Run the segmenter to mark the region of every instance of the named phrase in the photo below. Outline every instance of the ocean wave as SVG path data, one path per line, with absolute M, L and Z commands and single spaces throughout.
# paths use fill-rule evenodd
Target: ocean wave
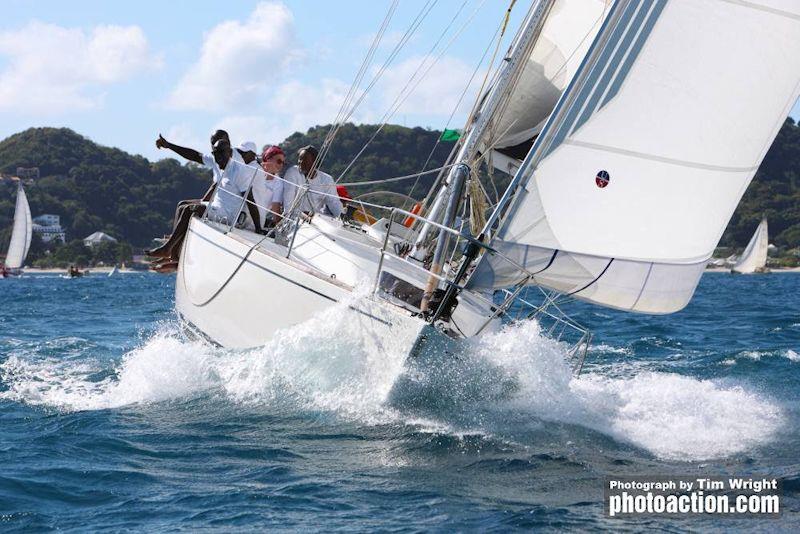
M 278 333 L 265 347 L 247 351 L 230 351 L 185 339 L 173 322 L 118 361 L 13 355 L 0 364 L 1 398 L 68 411 L 109 409 L 213 394 L 231 402 L 263 405 L 269 409 L 324 411 L 366 425 L 394 423 L 425 427 L 440 433 L 480 432 L 519 442 L 548 422 L 581 426 L 644 449 L 661 458 L 692 461 L 731 456 L 770 441 L 783 422 L 782 410 L 773 401 L 741 386 L 731 386 L 680 375 L 639 370 L 629 376 L 612 376 L 595 372 L 575 377 L 565 359 L 565 346 L 543 336 L 535 322 L 528 322 L 449 348 L 450 354 L 437 350 L 412 362 L 405 362 L 405 354 L 370 354 L 351 340 L 359 336 L 347 336 L 346 315 L 336 306 L 305 323 Z M 788 350 L 787 357 L 796 362 L 798 353 Z
M 792 349 L 775 349 L 773 350 L 750 350 L 742 351 L 730 358 L 727 358 L 721 362 L 724 365 L 734 365 L 743 360 L 748 360 L 758 362 L 765 358 L 784 358 L 793 362 L 800 362 L 800 354 Z

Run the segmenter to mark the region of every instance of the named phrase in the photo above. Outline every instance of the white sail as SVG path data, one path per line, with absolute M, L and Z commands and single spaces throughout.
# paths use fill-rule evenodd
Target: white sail
M 32 236 L 32 218 L 28 202 L 21 182 L 19 182 L 12 233 L 8 251 L 6 256 L 5 263 L 6 267 L 12 269 L 17 269 L 22 267 L 30 247 Z
M 682 309 L 692 296 L 704 268 L 741 197 L 800 92 L 800 2 L 793 0 L 703 0 L 681 1 L 619 0 L 612 8 L 585 59 L 517 174 L 521 184 L 491 245 L 535 274 L 529 282 L 605 306 L 648 313 L 669 313 Z M 474 288 L 506 287 L 526 279 L 496 255 L 484 255 L 467 285 Z
M 766 266 L 768 251 L 768 226 L 767 219 L 763 218 L 755 232 L 737 263 L 733 266 L 732 270 L 739 273 L 753 273 L 764 269 Z
M 539 133 L 563 92 L 579 67 L 601 26 L 605 16 L 610 8 L 611 0 L 555 0 L 549 10 L 541 32 L 514 87 L 508 96 L 507 102 L 494 118 L 492 126 L 484 137 L 484 148 L 493 147 L 492 163 L 500 170 L 513 174 L 520 165 L 531 146 L 533 140 Z

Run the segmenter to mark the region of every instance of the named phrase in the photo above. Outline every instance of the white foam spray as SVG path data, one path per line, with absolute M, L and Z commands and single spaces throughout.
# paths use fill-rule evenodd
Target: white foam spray
M 730 456 L 770 441 L 783 422 L 783 412 L 775 402 L 747 389 L 669 373 L 641 372 L 625 377 L 587 373 L 576 379 L 564 359 L 564 347 L 542 336 L 536 323 L 528 322 L 462 345 L 457 355 L 404 368 L 404 354 L 369 354 L 351 340 L 341 310 L 337 306 L 303 324 L 281 332 L 265 347 L 248 351 L 229 351 L 182 339 L 175 326 L 166 327 L 139 348 L 125 355 L 110 374 L 107 362 L 12 355 L 0 367 L 0 377 L 7 388 L 1 397 L 66 410 L 92 410 L 217 394 L 234 402 L 263 404 L 266 409 L 323 410 L 367 425 L 392 421 L 408 425 L 430 420 L 437 430 L 463 431 L 466 425 L 472 430 L 504 436 L 550 421 L 584 426 L 647 450 L 658 457 L 682 460 L 698 460 Z M 103 379 L 92 378 L 106 370 Z

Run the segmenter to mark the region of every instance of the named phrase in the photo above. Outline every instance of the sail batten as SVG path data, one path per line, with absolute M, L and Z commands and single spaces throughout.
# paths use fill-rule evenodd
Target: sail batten
M 5 266 L 10 269 L 18 269 L 22 267 L 30 247 L 33 227 L 31 213 L 25 192 L 21 182 L 18 187 L 12 233 L 8 251 L 6 255 Z
M 468 284 L 472 288 L 497 288 L 522 283 L 559 251 L 551 266 L 532 277 L 529 282 L 608 307 L 650 313 L 676 312 L 688 303 L 705 266 L 740 199 L 800 91 L 800 5 L 786 0 L 755 0 L 746 3 L 706 0 L 683 2 L 672 0 L 621 0 L 616 3 L 548 123 L 531 148 L 512 184 L 519 185 L 490 245 L 501 254 L 486 254 L 477 266 Z M 777 16 L 766 7 L 779 9 L 798 17 Z M 524 266 L 528 273 L 521 273 L 512 263 Z

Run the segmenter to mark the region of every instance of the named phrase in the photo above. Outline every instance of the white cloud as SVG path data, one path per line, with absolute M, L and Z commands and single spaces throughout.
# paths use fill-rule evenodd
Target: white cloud
M 285 128 L 279 123 L 274 122 L 261 115 L 253 114 L 255 115 L 232 115 L 224 117 L 217 122 L 212 130 L 222 129 L 228 132 L 234 145 L 237 145 L 245 141 L 253 141 L 260 150 L 265 144 L 272 144 L 281 143 L 288 134 Z
M 293 80 L 276 87 L 265 105 L 247 115 L 235 114 L 224 116 L 213 126 L 228 131 L 234 144 L 244 141 L 254 141 L 260 148 L 266 144 L 280 143 L 287 137 L 298 130 L 304 132 L 311 126 L 331 123 L 338 112 L 349 86 L 342 81 L 330 79 L 323 79 L 314 85 Z M 355 117 L 356 122 L 368 120 L 369 115 L 363 113 Z
M 164 137 L 169 141 L 180 146 L 193 148 L 202 152 L 207 150 L 206 147 L 209 142 L 207 135 L 205 139 L 201 136 L 187 123 L 179 123 L 171 126 L 167 131 L 163 133 Z M 167 157 L 174 157 L 174 155 L 170 152 Z
M 382 112 L 389 109 L 392 104 L 414 74 L 419 65 L 424 65 L 404 93 L 413 88 L 413 92 L 400 104 L 397 113 L 444 117 L 449 116 L 470 79 L 474 68 L 458 58 L 447 56 L 442 57 L 428 70 L 435 58 L 431 56 L 415 56 L 407 59 L 393 67 L 388 68 L 381 78 L 379 85 L 382 96 Z M 479 80 L 473 80 L 473 86 L 459 105 L 458 113 L 463 117 L 471 108 Z
M 95 27 L 89 32 L 76 28 L 67 28 L 52 24 L 33 21 L 21 29 L 0 32 L 0 55 L 8 58 L 7 66 L 0 74 L 0 111 L 11 111 L 49 114 L 96 108 L 102 105 L 104 87 L 130 78 L 145 71 L 161 67 L 162 59 L 150 52 L 146 37 L 140 27 L 104 25 Z
M 198 59 L 184 74 L 167 99 L 167 107 L 174 109 L 201 110 L 207 117 L 213 117 L 214 127 L 227 130 L 235 144 L 247 140 L 253 141 L 260 147 L 267 143 L 279 143 L 296 131 L 304 132 L 310 127 L 332 123 L 351 85 L 340 79 L 309 76 L 307 71 L 321 61 L 319 55 L 320 43 L 313 43 L 315 54 L 309 57 L 313 64 L 297 61 L 304 55 L 295 37 L 294 17 L 288 7 L 279 2 L 261 2 L 249 16 L 243 19 L 222 22 L 206 33 Z M 422 117 L 447 117 L 457 101 L 472 72 L 472 68 L 464 62 L 451 56 L 445 56 L 431 69 L 390 121 L 397 121 L 398 114 L 412 114 Z M 415 56 L 407 59 L 389 68 L 348 120 L 357 123 L 377 123 L 425 56 Z M 460 106 L 465 114 L 472 103 L 469 98 Z M 178 129 L 173 133 L 189 138 L 194 135 Z M 389 33 L 384 40 L 390 42 L 400 37 Z M 428 57 L 427 66 L 434 58 Z
M 279 143 L 296 131 L 304 132 L 310 127 L 332 123 L 350 86 L 341 80 L 324 78 L 314 83 L 291 80 L 270 89 L 268 97 L 262 98 L 249 114 L 229 114 L 218 120 L 212 129 L 221 128 L 229 132 L 234 144 L 251 139 L 260 147 L 268 143 Z M 422 116 L 446 118 L 450 114 L 471 75 L 471 70 L 463 61 L 445 56 L 419 84 L 389 122 L 397 121 L 398 115 L 406 113 Z M 418 57 L 409 59 L 386 71 L 379 82 L 356 110 L 348 122 L 361 123 L 375 123 L 379 121 L 413 73 L 422 58 Z M 462 120 L 472 104 L 471 93 L 461 104 L 456 121 Z
M 261 2 L 244 22 L 234 20 L 222 22 L 205 34 L 199 60 L 192 65 L 173 90 L 167 101 L 167 106 L 176 109 L 197 109 L 209 111 L 241 110 L 258 102 L 258 98 L 299 54 L 294 36 L 294 23 L 291 11 L 283 3 Z

